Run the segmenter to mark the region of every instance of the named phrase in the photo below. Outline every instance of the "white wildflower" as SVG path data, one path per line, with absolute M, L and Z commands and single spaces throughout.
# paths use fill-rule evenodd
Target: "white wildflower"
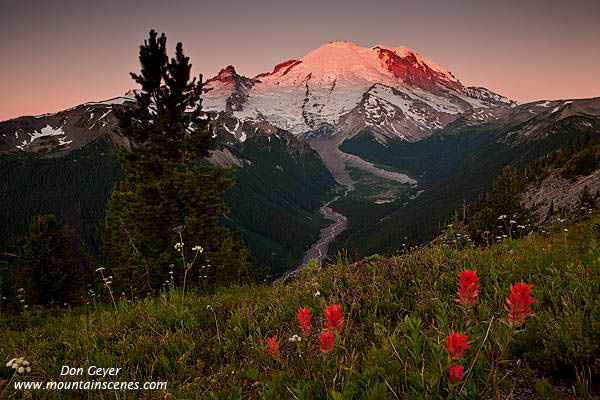
M 180 251 L 183 249 L 184 245 L 184 243 L 183 242 L 179 242 L 174 245 L 175 250 Z
M 509 220 L 510 225 L 511 224 L 515 224 L 517 222 L 513 220 Z
M 300 342 L 301 340 L 301 339 L 298 335 L 294 334 L 293 336 L 289 338 L 289 341 L 292 342 Z
M 320 292 L 317 290 L 314 295 L 316 297 L 320 296 Z
M 106 268 L 102 267 L 100 267 L 96 269 L 95 272 L 100 272 L 104 270 Z
M 498 220 L 502 220 L 507 218 L 507 215 L 500 215 L 498 218 Z
M 193 247 L 192 250 L 193 251 L 197 251 L 201 253 L 203 252 L 203 248 L 201 246 L 197 245 Z
M 25 371 L 30 372 L 31 368 L 29 367 L 30 363 L 22 357 L 18 357 L 20 358 L 13 358 L 5 365 L 10 368 L 21 374 L 25 372 Z

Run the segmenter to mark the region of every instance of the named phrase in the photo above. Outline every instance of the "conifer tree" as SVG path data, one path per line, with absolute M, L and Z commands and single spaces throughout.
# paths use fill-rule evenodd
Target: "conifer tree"
M 517 172 L 508 165 L 503 169 L 502 173 L 493 184 L 491 190 L 476 201 L 472 210 L 468 223 L 471 235 L 478 241 L 482 234 L 488 231 L 488 235 L 498 236 L 509 235 L 514 238 L 526 233 L 526 229 L 521 228 L 529 223 L 530 213 L 521 202 L 525 181 Z
M 82 281 L 79 271 L 75 268 L 72 256 L 73 242 L 70 229 L 64 225 L 53 215 L 36 216 L 32 220 L 26 242 L 19 254 L 15 274 L 15 288 L 19 299 L 23 300 L 23 304 L 28 305 L 75 304 L 81 299 Z
M 141 74 L 130 74 L 142 89 L 135 94 L 136 104 L 115 111 L 119 132 L 133 143 L 129 149 L 121 149 L 119 156 L 126 178 L 113 192 L 107 211 L 102 248 L 106 261 L 114 276 L 113 283 L 118 291 L 147 292 L 181 279 L 182 254 L 173 247 L 183 237 L 183 251 L 189 261 L 196 256 L 197 273 L 189 275 L 193 280 L 205 285 L 227 282 L 247 275 L 249 254 L 241 242 L 219 223 L 220 215 L 230 212 L 220 196 L 235 183 L 229 176 L 233 169 L 208 165 L 206 159 L 217 146 L 217 140 L 210 127 L 208 118 L 201 112 L 202 77 L 190 79 L 191 64 L 183 52 L 182 43 L 177 44 L 174 58 L 169 61 L 166 51 L 166 37 L 152 30 L 149 37 L 140 48 Z M 192 246 L 200 246 L 202 251 L 192 250 Z

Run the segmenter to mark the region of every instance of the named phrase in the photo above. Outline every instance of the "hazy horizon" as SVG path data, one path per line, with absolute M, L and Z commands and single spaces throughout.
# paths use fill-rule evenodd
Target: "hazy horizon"
M 193 65 L 194 74 L 203 73 L 205 79 L 212 77 L 222 68 L 232 64 L 240 74 L 251 77 L 270 70 L 279 62 L 303 56 L 331 40 L 345 40 L 364 47 L 404 45 L 447 68 L 466 86 L 482 86 L 520 102 L 548 99 L 600 97 L 600 50 L 599 3 L 595 1 L 574 1 L 567 4 L 557 1 L 505 2 L 501 4 L 482 4 L 474 0 L 452 5 L 439 0 L 415 4 L 386 1 L 374 1 L 366 5 L 359 1 L 329 2 L 306 1 L 300 4 L 260 0 L 250 4 L 200 4 L 195 2 L 177 1 L 164 4 L 157 0 L 150 0 L 141 5 L 133 1 L 108 0 L 101 3 L 84 4 L 69 0 L 58 3 L 27 1 L 14 5 L 0 16 L 3 54 L 7 56 L 4 68 L 6 79 L 0 99 L 0 120 L 58 111 L 85 102 L 117 97 L 137 85 L 129 78 L 129 72 L 138 71 L 138 48 L 151 28 L 167 34 L 169 56 L 173 54 L 175 42 L 181 41 Z

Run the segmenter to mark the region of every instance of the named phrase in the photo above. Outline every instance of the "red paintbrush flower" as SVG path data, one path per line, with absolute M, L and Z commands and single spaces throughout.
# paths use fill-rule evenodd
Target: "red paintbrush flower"
M 311 313 L 309 309 L 308 308 L 298 309 L 298 317 L 297 315 L 299 325 L 302 330 L 304 334 L 308 335 L 310 332 L 312 327 L 311 324 Z
M 326 308 L 326 316 L 327 322 L 326 320 L 325 324 L 327 328 L 332 331 L 340 330 L 342 326 L 343 322 L 343 316 L 342 307 L 338 305 L 331 305 Z
M 525 283 L 518 283 L 510 287 L 512 293 L 506 299 L 508 306 L 505 305 L 505 309 L 509 312 L 508 320 L 511 327 L 516 327 L 520 326 L 524 323 L 526 318 L 532 316 L 530 306 L 534 301 L 531 295 L 532 291 L 531 286 Z
M 324 331 L 319 337 L 320 342 L 319 347 L 322 353 L 326 354 L 332 351 L 334 343 L 335 343 L 335 338 L 334 334 L 330 331 Z
M 478 292 L 479 284 L 477 284 L 478 280 L 479 280 L 476 274 L 476 271 L 472 271 L 469 269 L 461 272 L 458 285 L 458 292 L 457 292 L 459 299 L 454 300 L 460 303 L 467 307 L 473 306 L 476 302 L 478 296 Z
M 461 335 L 460 333 L 451 331 L 450 335 L 448 336 L 446 341 L 448 354 L 453 358 L 459 359 L 463 357 L 466 350 L 471 347 L 468 341 L 468 335 Z
M 451 383 L 455 383 L 463 379 L 463 375 L 464 369 L 462 366 L 458 365 L 452 365 L 449 370 L 450 374 L 450 379 Z
M 273 359 L 278 359 L 280 354 L 279 352 L 279 348 L 280 340 L 277 340 L 277 336 L 272 336 L 274 337 L 266 338 L 266 340 L 270 354 Z

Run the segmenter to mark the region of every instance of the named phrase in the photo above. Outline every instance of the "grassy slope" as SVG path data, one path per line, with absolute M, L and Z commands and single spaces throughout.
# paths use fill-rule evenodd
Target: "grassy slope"
M 551 376 L 576 377 L 576 368 L 581 378 L 574 385 L 582 399 L 591 375 L 600 375 L 600 249 L 597 216 L 546 236 L 538 234 L 516 241 L 506 241 L 486 249 L 437 246 L 391 259 L 370 257 L 358 268 L 341 260 L 318 273 L 307 271 L 301 279 L 285 285 L 228 288 L 203 296 L 188 294 L 184 310 L 180 308 L 179 293 L 164 293 L 157 298 L 120 302 L 118 315 L 110 305 L 99 304 L 73 310 L 30 311 L 20 316 L 0 317 L 1 361 L 20 355 L 33 362 L 33 380 L 65 379 L 58 375 L 61 365 L 123 367 L 117 380 L 167 380 L 172 398 L 258 398 L 422 398 L 429 389 L 432 398 L 457 398 L 457 387 L 451 388 L 445 375 L 437 381 L 447 362 L 443 341 L 451 328 L 467 332 L 474 342 L 463 363 L 466 372 L 480 346 L 481 350 L 465 388 L 464 398 L 490 397 L 510 391 L 521 380 L 531 389 L 536 381 L 531 366 L 555 382 Z M 534 286 L 533 316 L 516 334 L 504 358 L 512 361 L 499 367 L 500 379 L 507 371 L 512 373 L 495 388 L 485 385 L 493 359 L 505 342 L 508 329 L 500 322 L 507 316 L 503 306 L 510 284 L 523 280 Z M 324 306 L 334 303 L 344 306 L 344 326 L 334 352 L 325 358 L 318 354 L 316 332 L 322 328 Z M 454 302 L 458 271 L 469 267 L 477 269 L 481 284 L 479 302 L 467 321 L 462 308 Z M 295 318 L 298 307 L 306 305 L 313 311 L 313 333 L 307 342 L 311 345 L 301 358 L 288 338 L 299 331 Z M 269 359 L 263 338 L 275 334 L 282 338 L 280 363 Z M 61 393 L 37 392 L 34 398 L 61 397 Z M 126 392 L 122 398 L 135 398 L 143 393 Z M 538 382 L 538 390 L 557 390 Z M 494 318 L 488 339 L 483 341 L 492 317 Z M 146 395 L 163 398 L 165 394 L 153 392 Z

